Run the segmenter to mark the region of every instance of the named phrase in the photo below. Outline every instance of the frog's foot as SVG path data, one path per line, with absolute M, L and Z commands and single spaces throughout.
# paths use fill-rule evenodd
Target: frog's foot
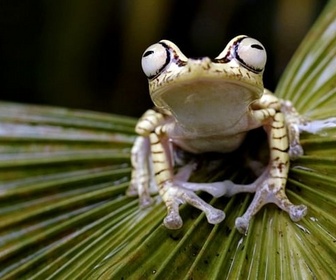
M 196 167 L 196 162 L 191 162 L 179 169 L 173 180 L 173 183 L 168 183 L 164 186 L 165 192 L 162 197 L 166 204 L 168 213 L 164 221 L 165 226 L 170 229 L 177 229 L 183 226 L 183 221 L 179 214 L 179 205 L 183 203 L 187 203 L 203 211 L 205 214 L 209 223 L 214 224 L 220 223 L 225 217 L 225 213 L 222 211 L 214 208 L 195 194 L 196 191 L 206 191 L 216 197 L 222 196 L 223 188 L 223 183 L 210 183 L 206 184 L 200 183 L 193 183 L 187 182 L 192 172 Z
M 243 234 L 246 234 L 249 226 L 250 221 L 253 215 L 254 215 L 261 209 L 263 205 L 273 202 L 274 203 L 283 210 L 289 213 L 289 215 L 292 221 L 296 222 L 302 219 L 306 215 L 307 211 L 307 207 L 304 205 L 295 205 L 291 203 L 284 193 L 278 193 L 276 194 L 272 192 L 270 194 L 267 190 L 266 192 L 261 191 L 257 191 L 252 202 L 245 213 L 240 217 L 236 218 L 235 225 L 238 231 Z
M 255 184 L 245 185 L 237 185 L 230 181 L 207 183 L 198 183 L 188 182 L 184 180 L 189 176 L 183 176 L 189 173 L 193 165 L 189 165 L 180 170 L 178 174 L 174 178 L 173 182 L 166 182 L 163 188 L 165 192 L 162 197 L 166 204 L 168 211 L 167 216 L 164 221 L 165 226 L 170 229 L 177 229 L 182 227 L 183 223 L 179 213 L 179 205 L 183 203 L 187 203 L 203 211 L 205 214 L 209 223 L 214 224 L 220 223 L 225 217 L 225 213 L 222 211 L 214 208 L 196 195 L 195 192 L 202 191 L 209 193 L 214 197 L 229 196 L 242 192 L 255 192 Z
M 182 219 L 179 213 L 179 206 L 184 203 L 187 203 L 199 209 L 205 213 L 207 219 L 210 224 L 215 224 L 219 223 L 225 219 L 225 213 L 221 210 L 217 209 L 213 207 L 207 203 L 194 193 L 194 191 L 183 187 L 178 181 L 167 181 L 162 187 L 160 191 L 162 198 L 166 205 L 168 214 L 164 220 L 164 224 L 167 228 L 172 229 L 178 229 L 182 227 L 183 223 Z
M 227 192 L 227 195 L 232 195 L 236 193 L 243 192 L 255 192 L 255 195 L 251 203 L 246 211 L 242 216 L 237 218 L 235 224 L 237 230 L 241 233 L 246 234 L 251 219 L 265 204 L 270 203 L 274 203 L 280 208 L 285 211 L 289 213 L 291 220 L 297 222 L 305 216 L 307 212 L 307 207 L 303 205 L 294 205 L 288 198 L 285 192 L 285 182 L 281 182 L 278 178 L 274 178 L 269 175 L 269 169 L 265 170 L 264 174 L 253 183 L 248 185 L 243 185 L 235 184 L 229 181 L 225 182 L 228 189 L 231 189 L 231 192 Z

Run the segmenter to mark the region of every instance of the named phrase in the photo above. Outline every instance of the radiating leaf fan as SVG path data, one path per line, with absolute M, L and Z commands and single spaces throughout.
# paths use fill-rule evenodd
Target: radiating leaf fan
M 188 206 L 183 206 L 181 212 L 185 222 L 183 228 L 177 231 L 169 231 L 161 224 L 166 210 L 160 202 L 147 209 L 139 209 L 137 199 L 124 196 L 130 177 L 129 153 L 133 142 L 135 120 L 106 114 L 46 107 L 21 105 L 2 102 L 0 106 L 0 279 L 241 279 L 334 279 L 336 271 L 336 129 L 330 129 L 319 135 L 302 134 L 302 141 L 305 154 L 292 164 L 287 191 L 292 202 L 308 205 L 308 214 L 302 221 L 295 223 L 275 206 L 268 205 L 254 218 L 246 237 L 234 230 L 234 219 L 243 213 L 252 197 L 246 194 L 211 201 L 218 207 L 223 209 L 227 214 L 225 221 L 215 226 L 208 224 L 203 214 Z M 336 116 L 336 1 L 331 1 L 298 50 L 283 77 L 276 91 L 280 97 L 291 100 L 302 114 L 314 119 Z M 195 176 L 195 180 L 211 180 L 218 176 L 226 177 L 235 175 L 243 180 L 244 170 L 236 174 L 224 163 L 214 165 L 214 171 L 209 175 L 205 169 Z

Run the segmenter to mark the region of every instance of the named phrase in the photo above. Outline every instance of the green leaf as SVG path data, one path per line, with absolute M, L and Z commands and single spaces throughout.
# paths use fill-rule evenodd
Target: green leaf
M 0 279 L 249 279 L 332 279 L 336 274 L 336 235 L 335 231 L 336 219 L 336 128 L 329 129 L 320 134 L 302 134 L 302 143 L 306 154 L 293 162 L 288 183 L 287 194 L 294 203 L 308 205 L 308 214 L 302 221 L 295 223 L 274 205 L 268 205 L 252 219 L 247 236 L 240 235 L 234 227 L 235 218 L 243 214 L 253 195 L 243 194 L 228 198 L 213 199 L 202 193 L 203 198 L 226 212 L 227 216 L 223 222 L 215 226 L 208 224 L 203 213 L 186 205 L 180 210 L 185 223 L 182 229 L 175 231 L 168 230 L 162 224 L 166 209 L 159 201 L 150 208 L 140 209 L 136 198 L 125 197 L 130 177 L 130 152 L 135 136 L 133 131 L 136 120 L 129 118 L 100 113 L 39 106 L 23 105 L 0 102 Z M 336 2 L 331 0 L 294 56 L 275 92 L 282 98 L 291 100 L 301 113 L 312 119 L 320 119 L 335 116 L 336 100 Z M 233 177 L 239 180 L 249 180 L 245 169 L 237 168 L 237 163 L 229 157 L 223 160 L 204 159 L 204 165 L 194 177 L 195 181 L 210 181 Z M 212 169 L 206 167 L 211 163 Z

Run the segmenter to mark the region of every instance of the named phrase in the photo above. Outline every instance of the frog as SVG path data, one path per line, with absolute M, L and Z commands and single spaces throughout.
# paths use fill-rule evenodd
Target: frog
M 239 193 L 254 193 L 254 197 L 244 214 L 235 220 L 235 227 L 241 234 L 246 234 L 252 218 L 268 203 L 273 203 L 289 214 L 291 221 L 298 222 L 307 214 L 307 206 L 293 204 L 286 195 L 286 187 L 290 161 L 304 154 L 300 141 L 300 127 L 304 121 L 290 101 L 278 98 L 263 86 L 263 74 L 267 59 L 265 47 L 257 40 L 246 35 L 239 35 L 232 39 L 217 57 L 187 58 L 175 44 L 168 40 L 162 40 L 148 47 L 143 53 L 141 62 L 143 71 L 148 80 L 150 96 L 155 106 L 144 113 L 137 123 L 135 129 L 137 135 L 131 153 L 132 172 L 130 185 L 126 193 L 131 196 L 139 196 L 140 207 L 147 207 L 153 203 L 152 193 L 158 193 L 167 210 L 167 214 L 163 221 L 165 227 L 172 230 L 181 229 L 183 222 L 179 210 L 180 206 L 186 203 L 201 210 L 210 224 L 218 224 L 224 220 L 226 214 L 205 201 L 199 195 L 200 191 L 208 193 L 214 197 L 230 197 Z M 196 164 L 192 161 L 174 172 L 177 159 L 176 152 L 177 148 L 193 154 L 213 152 L 224 154 L 232 152 L 241 146 L 248 132 L 261 127 L 266 132 L 269 149 L 268 163 L 253 182 L 248 184 L 237 184 L 230 180 L 206 183 L 198 182 L 188 182 Z

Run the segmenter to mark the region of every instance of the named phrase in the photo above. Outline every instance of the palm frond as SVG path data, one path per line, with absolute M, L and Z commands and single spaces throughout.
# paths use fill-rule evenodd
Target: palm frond
M 238 195 L 231 198 L 212 199 L 212 203 L 227 213 L 226 221 L 214 226 L 208 224 L 203 214 L 188 206 L 183 206 L 181 212 L 185 223 L 182 229 L 175 231 L 168 230 L 161 224 L 166 211 L 159 202 L 147 209 L 139 209 L 137 199 L 124 196 L 130 177 L 130 151 L 134 138 L 135 119 L 100 113 L 39 106 L 23 105 L 0 102 L 0 279 L 7 279 L 248 279 L 332 279 L 336 274 L 335 260 L 336 256 L 335 212 L 336 198 L 336 129 L 330 129 L 320 134 L 303 134 L 301 139 L 306 154 L 292 164 L 287 191 L 292 202 L 308 205 L 308 216 L 298 223 L 292 222 L 287 215 L 272 205 L 265 207 L 252 221 L 247 236 L 240 235 L 234 228 L 234 220 L 244 212 L 251 200 L 252 195 Z M 293 58 L 276 91 L 281 98 L 292 100 L 300 112 L 311 118 L 320 119 L 335 116 L 336 104 L 335 84 L 336 78 L 336 2 L 331 0 Z M 209 173 L 205 167 L 195 176 L 195 180 L 210 180 L 220 177 L 236 176 L 244 181 L 244 170 L 233 173 L 230 167 L 221 162 Z

